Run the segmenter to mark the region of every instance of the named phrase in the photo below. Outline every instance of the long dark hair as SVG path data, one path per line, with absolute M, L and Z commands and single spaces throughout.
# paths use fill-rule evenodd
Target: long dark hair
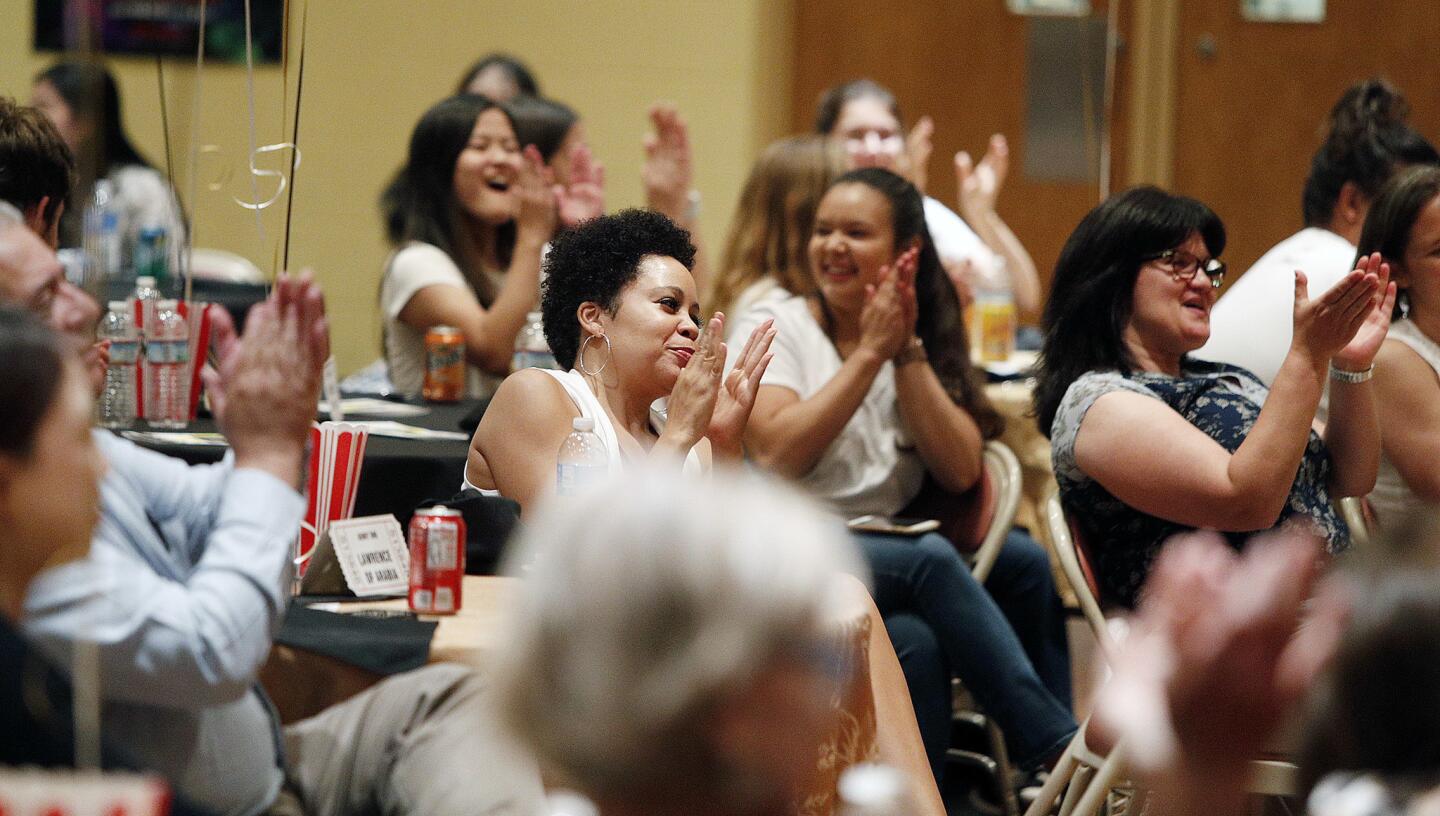
M 1056 411 L 1068 387 L 1083 374 L 1096 370 L 1119 370 L 1128 374 L 1135 366 L 1122 337 L 1132 312 L 1134 283 L 1145 259 L 1181 245 L 1197 231 L 1212 257 L 1219 257 L 1227 241 L 1223 222 L 1204 204 L 1192 198 L 1174 195 L 1153 186 L 1142 186 L 1114 195 L 1087 214 L 1068 238 L 1057 261 L 1042 321 L 1045 335 L 1038 365 L 1034 400 L 1037 422 L 1042 433 L 1048 438 Z
M 0 454 L 22 459 L 28 458 L 33 449 L 36 434 L 58 393 L 64 374 L 64 364 L 59 337 L 32 314 L 13 307 L 0 306 L 0 369 L 6 373 L 0 380 L 0 436 Z
M 573 127 L 579 121 L 579 117 L 573 109 L 559 102 L 534 96 L 519 96 L 505 105 L 512 117 L 518 141 L 523 146 L 534 144 L 547 165 L 556 154 Z
M 926 225 L 922 196 L 911 183 L 891 171 L 879 168 L 861 168 L 843 174 L 830 185 L 830 189 L 845 184 L 862 184 L 882 194 L 889 202 L 896 250 L 918 239 L 920 250 L 915 280 L 918 309 L 916 333 L 923 343 L 932 369 L 952 400 L 974 418 L 984 438 L 996 438 L 1003 429 L 1003 421 L 984 394 L 982 382 L 970 360 L 967 335 L 955 288 L 944 270 Z M 830 311 L 821 293 L 817 292 L 822 311 L 830 322 Z
M 1376 251 L 1395 268 L 1403 265 L 1414 225 L 1423 209 L 1440 194 L 1440 168 L 1431 164 L 1409 168 L 1396 175 L 1380 190 L 1368 212 L 1359 240 L 1356 262 Z M 1398 298 L 1394 316 L 1398 319 L 1402 307 Z M 1399 297 L 1409 299 L 1403 291 Z
M 411 241 L 427 243 L 440 248 L 463 270 L 483 305 L 489 305 L 494 297 L 491 284 L 481 270 L 467 268 L 466 256 L 457 249 L 457 232 L 462 216 L 454 191 L 454 169 L 458 158 L 468 142 L 480 115 L 491 108 L 501 110 L 513 126 L 513 120 L 506 108 L 478 95 L 462 94 L 445 99 L 431 107 L 421 118 L 411 136 L 406 163 L 383 193 L 380 201 L 389 240 L 395 247 Z M 497 254 L 502 265 L 508 266 L 515 243 L 515 226 L 513 220 L 496 230 Z
M 154 167 L 137 150 L 124 130 L 117 84 L 108 70 L 101 64 L 82 62 L 61 62 L 36 75 L 35 82 L 46 82 L 53 86 L 75 117 L 93 123 L 93 148 L 95 178 L 107 176 L 115 166 L 136 165 L 149 168 Z
M 1326 139 L 1312 159 L 1310 170 L 1303 189 L 1302 206 L 1306 226 L 1324 227 L 1330 222 L 1339 193 L 1346 182 L 1354 183 L 1366 197 L 1373 199 L 1399 166 L 1415 164 L 1432 164 L 1440 162 L 1440 155 L 1429 142 L 1406 123 L 1410 108 L 1400 91 L 1384 79 L 1373 78 L 1348 88 L 1330 111 Z

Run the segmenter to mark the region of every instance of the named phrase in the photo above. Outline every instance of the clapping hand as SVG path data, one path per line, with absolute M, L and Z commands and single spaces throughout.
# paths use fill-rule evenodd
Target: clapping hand
M 968 220 L 973 221 L 986 217 L 995 211 L 998 196 L 1004 185 L 1008 171 L 1009 152 L 1006 138 L 1001 134 L 993 134 L 990 140 L 987 151 L 977 166 L 967 151 L 959 151 L 954 157 L 960 212 Z
M 1115 738 L 1124 739 L 1132 764 L 1181 814 L 1223 812 L 1241 796 L 1250 760 L 1259 756 L 1286 712 L 1296 703 L 1335 650 L 1349 607 L 1337 584 L 1328 584 L 1314 597 L 1307 620 L 1300 622 L 1302 606 L 1310 599 L 1318 577 L 1320 551 L 1315 541 L 1295 533 L 1285 533 L 1252 543 L 1239 556 L 1213 534 L 1199 534 L 1172 539 L 1156 560 L 1126 641 L 1115 658 L 1113 678 L 1100 692 L 1087 737 L 1092 747 L 1105 751 Z
M 1363 369 L 1370 365 L 1388 329 L 1390 308 L 1394 303 L 1395 289 L 1388 281 L 1389 268 L 1377 254 L 1361 259 L 1357 267 L 1314 301 L 1308 297 L 1308 280 L 1302 271 L 1295 272 L 1294 335 L 1291 345 L 1304 351 L 1317 368 L 1333 360 L 1344 368 Z M 1381 275 L 1386 282 L 1382 288 Z
M 1387 335 L 1397 292 L 1396 286 L 1390 279 L 1390 268 L 1388 263 L 1383 262 L 1378 252 L 1367 258 L 1361 258 L 1356 270 L 1377 274 L 1376 293 L 1371 297 L 1372 306 L 1352 338 L 1331 360 L 1338 368 L 1354 371 L 1364 370 L 1373 364 L 1374 359 Z
M 527 145 L 522 152 L 521 168 L 515 187 L 519 202 L 519 210 L 516 218 L 517 230 L 535 244 L 543 244 L 553 236 L 557 221 L 557 195 L 552 172 L 544 163 L 538 148 L 533 145 Z
M 646 192 L 647 206 L 682 225 L 686 223 L 693 183 L 692 157 L 687 125 L 672 105 L 656 104 L 648 112 L 655 131 L 644 138 L 645 161 L 642 167 L 642 179 Z
M 766 321 L 752 331 L 738 360 L 721 384 L 706 436 L 710 441 L 713 454 L 739 459 L 743 456 L 743 438 L 761 381 L 772 357 L 769 348 L 776 335 L 773 319 Z
M 881 268 L 878 281 L 866 287 L 866 299 L 860 315 L 861 332 L 860 345 L 874 352 L 882 359 L 888 360 L 900 352 L 914 335 L 918 311 L 914 282 L 918 261 L 919 249 L 911 248 L 903 253 L 891 264 Z
M 216 367 L 203 371 L 213 410 L 235 454 L 236 466 L 261 468 L 293 485 L 298 483 L 300 462 L 309 428 L 315 414 L 324 363 L 329 355 L 328 329 L 321 290 L 307 271 L 295 278 L 281 273 L 269 298 L 249 310 L 244 337 L 237 337 L 233 323 L 224 308 L 212 307 L 211 315 Z
M 571 156 L 570 176 L 568 185 L 554 185 L 554 195 L 558 203 L 559 221 L 562 226 L 569 227 L 599 216 L 604 212 L 604 167 L 594 156 L 588 145 L 582 143 L 574 147 Z
M 662 439 L 672 439 L 677 446 L 687 451 L 708 433 L 716 405 L 726 356 L 726 345 L 722 340 L 724 315 L 717 312 L 702 329 L 696 341 L 696 349 L 678 377 L 667 403 L 667 420 Z
M 933 142 L 934 122 L 930 116 L 922 116 L 912 128 L 906 139 L 906 156 L 909 181 L 923 194 L 925 192 L 928 179 L 928 163 L 933 151 Z

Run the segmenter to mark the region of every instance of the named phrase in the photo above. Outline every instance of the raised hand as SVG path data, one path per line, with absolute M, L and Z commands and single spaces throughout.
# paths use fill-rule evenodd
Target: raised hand
M 968 308 L 975 300 L 974 282 L 976 275 L 975 264 L 972 258 L 965 257 L 949 262 L 942 261 L 942 265 L 947 276 L 956 290 L 957 298 L 962 309 Z
M 711 441 L 712 454 L 729 456 L 738 459 L 743 455 L 743 437 L 763 375 L 773 355 L 769 353 L 769 348 L 776 335 L 772 320 L 768 320 L 752 331 L 736 364 L 725 377 L 721 385 L 706 436 Z
M 958 152 L 954 158 L 960 211 L 967 221 L 985 217 L 994 212 L 999 194 L 1003 187 L 1008 171 L 1008 142 L 1002 134 L 994 134 L 991 138 L 987 150 L 978 165 L 974 163 L 969 153 L 965 151 Z
M 717 402 L 726 355 L 726 345 L 722 341 L 724 315 L 718 312 L 707 323 L 698 337 L 696 350 L 680 374 L 667 402 L 668 417 L 661 439 L 671 441 L 686 452 L 708 432 Z
M 918 309 L 914 287 L 914 277 L 918 261 L 918 249 L 912 248 L 901 254 L 893 264 L 882 267 L 876 284 L 867 286 L 865 303 L 860 316 L 861 331 L 860 346 L 871 350 L 883 359 L 890 359 L 900 352 L 914 335 Z
M 1388 332 L 1393 308 L 1397 295 L 1396 286 L 1390 279 L 1390 268 L 1388 263 L 1383 262 L 1379 253 L 1374 253 L 1370 257 L 1361 259 L 1356 269 L 1377 274 L 1377 290 L 1371 301 L 1373 305 L 1348 344 L 1333 356 L 1332 361 L 1338 368 L 1355 371 L 1365 370 L 1372 365 L 1375 357 Z
M 933 149 L 934 122 L 930 116 L 922 116 L 916 123 L 906 138 L 906 151 L 909 181 L 923 194 L 925 192 L 928 179 L 928 165 Z
M 329 354 L 328 329 L 321 292 L 308 271 L 295 278 L 281 274 L 269 299 L 251 309 L 247 317 L 247 330 L 243 338 L 237 337 L 232 322 L 223 309 L 215 308 L 211 315 L 217 366 L 203 374 L 219 424 L 234 452 L 237 467 L 257 467 L 293 484 L 298 484 L 300 460 L 318 399 L 324 362 Z
M 693 182 L 692 156 L 686 123 L 673 106 L 661 103 L 651 107 L 649 114 L 654 130 L 644 138 L 645 161 L 642 167 L 642 179 L 646 192 L 647 206 L 682 225 L 686 222 Z
M 604 167 L 594 156 L 588 145 L 581 143 L 574 148 L 571 155 L 570 179 L 568 185 L 554 185 L 554 192 L 558 207 L 559 223 L 567 228 L 604 214 Z
M 538 148 L 533 145 L 527 145 L 522 152 L 521 168 L 515 185 L 520 206 L 516 219 L 517 231 L 534 243 L 543 243 L 553 236 L 558 219 L 556 194 L 552 172 L 545 165 Z
M 1301 612 L 1318 580 L 1320 549 L 1314 541 L 1292 532 L 1253 542 L 1238 556 L 1213 533 L 1179 537 L 1167 544 L 1154 565 L 1129 635 L 1115 660 L 1112 680 L 1100 691 L 1090 729 L 1102 749 L 1118 738 L 1124 738 L 1132 766 L 1183 813 L 1226 812 L 1241 797 L 1250 759 L 1259 756 L 1286 712 L 1296 703 L 1334 651 L 1347 614 L 1345 595 L 1335 583 L 1320 588 L 1302 625 Z
M 1322 367 L 1348 345 L 1376 308 L 1376 295 L 1381 292 L 1379 281 L 1379 255 L 1364 259 L 1359 265 L 1317 299 L 1311 300 L 1308 293 L 1308 281 L 1303 271 L 1296 270 L 1292 348 L 1304 353 L 1315 367 Z M 1382 331 L 1369 357 L 1359 367 L 1367 367 L 1384 335 Z M 1379 300 L 1393 302 L 1393 291 L 1387 286 L 1385 291 L 1389 294 Z M 1363 354 L 1363 349 L 1346 357 L 1353 365 L 1356 354 Z M 1388 330 L 1388 314 L 1384 326 Z

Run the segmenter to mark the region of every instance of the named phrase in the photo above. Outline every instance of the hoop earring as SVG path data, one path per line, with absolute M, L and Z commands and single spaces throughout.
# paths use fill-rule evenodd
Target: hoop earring
M 581 344 L 576 360 L 576 366 L 582 374 L 590 376 L 599 376 L 609 364 L 612 352 L 611 342 L 606 335 L 587 335 Z M 588 370 L 585 365 L 585 352 L 589 343 L 597 338 L 604 341 L 606 354 L 605 359 L 601 366 L 594 371 Z

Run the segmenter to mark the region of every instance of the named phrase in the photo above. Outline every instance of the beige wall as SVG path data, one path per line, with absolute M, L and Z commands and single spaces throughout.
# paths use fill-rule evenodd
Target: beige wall
M 791 4 L 761 0 L 609 0 L 535 0 L 522 4 L 474 0 L 391 1 L 317 0 L 310 2 L 299 141 L 304 158 L 298 172 L 291 231 L 290 266 L 314 266 L 327 289 L 341 371 L 349 372 L 379 355 L 379 323 L 374 301 L 386 248 L 376 208 L 377 194 L 401 161 L 410 130 L 425 108 L 449 92 L 464 68 L 483 52 L 504 48 L 528 59 L 547 93 L 581 111 L 592 145 L 607 168 L 608 208 L 636 205 L 644 200 L 638 174 L 646 110 L 653 100 L 673 100 L 689 121 L 697 160 L 697 184 L 704 197 L 702 224 L 712 246 L 720 244 L 737 192 L 756 150 L 785 130 L 789 107 Z M 244 66 L 208 65 L 201 79 L 200 144 L 219 148 L 201 156 L 198 189 L 193 201 L 195 244 L 239 251 L 268 271 L 274 267 L 283 238 L 284 198 L 257 218 L 231 200 L 252 196 L 246 166 L 249 138 Z M 117 58 L 113 63 L 121 84 L 128 128 L 142 149 L 157 164 L 165 158 L 157 71 L 154 59 Z M 31 77 L 54 57 L 30 51 L 32 0 L 0 0 L 0 90 L 27 100 Z M 293 50 L 288 86 L 279 66 L 258 68 L 255 75 L 256 145 L 287 141 L 294 108 L 296 67 Z M 194 61 L 171 59 L 164 66 L 171 147 L 179 190 L 186 196 L 194 88 Z M 298 43 L 301 0 L 292 0 L 292 47 Z M 259 199 L 270 197 L 274 180 L 261 178 Z M 284 167 L 285 157 L 269 156 L 261 166 Z

